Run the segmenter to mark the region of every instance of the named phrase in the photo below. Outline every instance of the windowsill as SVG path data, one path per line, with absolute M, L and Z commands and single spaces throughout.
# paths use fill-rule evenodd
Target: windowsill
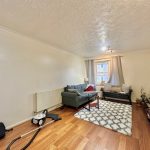
M 104 85 L 100 85 L 96 84 L 96 86 L 100 87 L 104 87 Z M 119 86 L 113 85 L 111 86 L 114 87 L 122 87 L 118 85 Z

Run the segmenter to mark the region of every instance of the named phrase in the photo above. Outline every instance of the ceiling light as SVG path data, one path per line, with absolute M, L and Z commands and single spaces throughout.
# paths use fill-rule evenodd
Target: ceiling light
M 102 51 L 106 51 L 108 48 L 105 46 L 104 45 L 101 49 Z
M 110 53 L 114 52 L 110 49 L 111 50 L 107 50 L 106 53 Z
M 110 47 L 109 45 L 108 48 L 105 52 L 108 53 L 112 53 L 113 51 Z

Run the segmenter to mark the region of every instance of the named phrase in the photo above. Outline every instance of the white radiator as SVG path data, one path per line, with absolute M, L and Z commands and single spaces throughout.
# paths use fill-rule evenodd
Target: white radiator
M 61 96 L 61 92 L 64 90 L 62 89 L 58 89 L 50 91 L 36 93 L 35 96 L 34 108 L 34 112 L 38 112 L 41 111 L 45 109 L 49 109 L 56 108 L 60 106 L 61 106 L 62 101 Z

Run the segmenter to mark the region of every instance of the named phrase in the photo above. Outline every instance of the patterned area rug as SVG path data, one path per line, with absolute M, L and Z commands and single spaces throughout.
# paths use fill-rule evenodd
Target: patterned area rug
M 115 131 L 119 132 L 126 135 L 130 135 L 132 134 L 131 130 L 132 126 L 132 107 L 131 105 L 118 103 L 108 101 L 100 100 L 99 104 L 100 108 L 101 109 L 99 109 L 95 107 L 91 107 L 91 110 L 89 111 L 86 109 L 85 108 L 81 110 L 75 114 L 75 117 L 91 122 L 95 124 L 100 125 L 106 128 L 111 129 Z

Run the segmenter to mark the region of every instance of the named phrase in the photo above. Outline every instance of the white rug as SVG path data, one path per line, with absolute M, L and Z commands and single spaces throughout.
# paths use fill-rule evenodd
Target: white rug
M 131 135 L 132 133 L 131 129 L 132 127 L 132 107 L 131 105 L 118 103 L 108 101 L 100 100 L 99 106 L 101 107 L 99 109 L 95 107 L 91 107 L 91 110 L 89 111 L 86 109 L 85 108 L 76 113 L 74 116 L 81 119 L 91 122 L 95 124 L 100 125 L 106 128 L 111 129 L 115 131 L 119 132 L 126 135 Z

